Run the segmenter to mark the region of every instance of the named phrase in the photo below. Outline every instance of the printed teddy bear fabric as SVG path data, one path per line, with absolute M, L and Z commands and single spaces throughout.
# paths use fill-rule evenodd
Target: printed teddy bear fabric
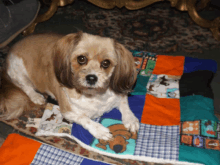
M 62 119 L 62 115 L 56 110 L 60 107 L 50 104 L 49 103 L 42 119 L 38 130 L 37 135 L 46 135 L 67 136 L 74 139 L 85 148 L 105 155 L 124 159 L 125 158 L 145 161 L 181 164 L 189 163 L 211 164 L 215 165 L 220 164 L 220 129 L 220 123 L 214 115 L 213 98 L 212 92 L 209 84 L 216 70 L 217 66 L 216 62 L 212 60 L 204 60 L 191 58 L 180 56 L 174 56 L 157 55 L 152 53 L 144 52 L 132 51 L 137 68 L 138 73 L 137 82 L 131 95 L 128 99 L 130 108 L 138 119 L 140 123 L 140 130 L 136 133 L 132 133 L 125 129 L 121 120 L 121 115 L 119 111 L 115 109 L 94 120 L 109 128 L 113 135 L 114 139 L 110 141 L 105 141 L 96 139 L 86 130 L 82 126 L 75 123 L 71 124 L 65 123 Z M 204 75 L 203 79 L 200 75 Z

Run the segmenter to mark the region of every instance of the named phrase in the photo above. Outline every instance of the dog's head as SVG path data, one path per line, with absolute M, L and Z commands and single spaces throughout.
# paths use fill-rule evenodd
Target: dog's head
M 102 93 L 106 91 L 106 89 L 111 88 L 114 92 L 126 94 L 130 91 L 136 79 L 136 70 L 134 60 L 132 55 L 124 46 L 110 38 L 103 37 L 92 35 L 86 33 L 78 32 L 79 33 L 71 34 L 67 35 L 62 38 L 55 44 L 53 60 L 55 73 L 58 80 L 61 84 L 69 88 L 74 88 L 78 91 L 85 94 L 92 95 L 98 93 Z

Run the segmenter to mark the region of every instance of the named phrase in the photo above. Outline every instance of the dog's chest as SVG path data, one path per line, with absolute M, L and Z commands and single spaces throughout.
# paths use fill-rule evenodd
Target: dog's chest
M 102 115 L 103 113 L 108 112 L 114 108 L 116 108 L 119 106 L 120 102 L 120 96 L 119 96 L 108 90 L 105 94 L 90 98 L 83 96 L 82 96 L 78 99 L 71 98 L 71 103 L 74 109 L 75 110 L 79 111 L 83 111 L 88 117 L 92 118 L 96 118 Z

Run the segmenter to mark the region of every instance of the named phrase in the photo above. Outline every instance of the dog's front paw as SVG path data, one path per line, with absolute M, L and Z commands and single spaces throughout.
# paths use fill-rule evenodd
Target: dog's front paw
M 112 134 L 110 133 L 109 129 L 100 124 L 100 123 L 93 122 L 91 123 L 90 123 L 88 127 L 88 131 L 96 138 L 99 139 L 106 140 L 106 141 L 111 139 L 112 138 Z
M 45 104 L 45 100 L 44 96 L 38 93 L 33 92 L 33 93 L 30 94 L 30 98 L 32 102 L 36 104 L 41 105 Z
M 126 115 L 122 120 L 123 123 L 126 129 L 127 128 L 129 131 L 134 132 L 138 132 L 139 128 L 139 120 L 132 114 L 128 114 L 130 115 Z

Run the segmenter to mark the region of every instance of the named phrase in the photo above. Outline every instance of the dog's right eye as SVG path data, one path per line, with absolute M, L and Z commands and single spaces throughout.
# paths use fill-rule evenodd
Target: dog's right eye
M 81 55 L 77 57 L 77 60 L 80 65 L 86 64 L 87 62 L 87 58 L 85 56 Z

